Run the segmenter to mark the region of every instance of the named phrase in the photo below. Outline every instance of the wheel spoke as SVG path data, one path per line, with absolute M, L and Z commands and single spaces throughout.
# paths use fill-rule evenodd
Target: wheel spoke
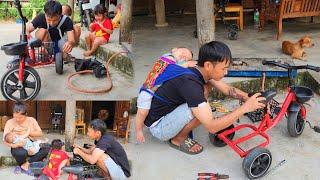
M 28 88 L 35 89 L 36 85 L 36 82 L 25 81 L 24 84 L 25 87 Z
M 20 90 L 20 99 L 23 100 L 27 98 L 28 96 L 26 92 L 25 88 L 24 88 Z
M 17 84 L 18 81 L 18 77 L 13 73 L 8 76 L 8 80 L 9 80 L 14 83 Z
M 26 80 L 30 74 L 28 71 L 24 71 L 24 75 L 23 82 L 26 81 Z
M 251 172 L 254 176 L 255 175 L 259 174 L 259 166 L 254 166 L 256 167 L 252 167 Z
M 7 84 L 5 88 L 6 89 L 6 93 L 9 95 L 11 95 L 15 92 L 16 92 L 17 89 L 15 85 L 11 85 Z

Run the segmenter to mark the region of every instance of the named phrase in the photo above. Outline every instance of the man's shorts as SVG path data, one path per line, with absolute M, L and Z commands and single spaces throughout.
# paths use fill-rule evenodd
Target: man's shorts
M 148 109 L 148 110 L 150 109 L 153 96 L 149 93 L 145 91 L 141 91 L 138 96 L 137 101 L 137 107 L 141 109 Z
M 127 178 L 124 173 L 122 169 L 119 165 L 115 163 L 111 157 L 108 157 L 104 162 L 104 163 L 106 167 L 107 168 L 112 180 L 123 180 L 127 179 Z
M 167 141 L 174 137 L 189 123 L 194 119 L 194 117 L 191 111 L 191 110 L 186 103 L 179 106 L 171 112 L 168 114 L 162 117 L 157 121 L 150 126 L 149 129 L 152 135 L 162 141 Z

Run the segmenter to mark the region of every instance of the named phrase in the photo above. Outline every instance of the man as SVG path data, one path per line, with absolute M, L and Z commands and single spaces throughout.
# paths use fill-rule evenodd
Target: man
M 3 136 L 4 137 L 9 133 L 13 133 L 19 136 L 29 137 L 31 140 L 35 140 L 35 139 L 43 136 L 42 131 L 37 122 L 33 117 L 26 116 L 27 112 L 27 106 L 19 102 L 14 105 L 13 110 L 13 118 L 7 121 L 5 125 Z M 29 167 L 29 163 L 32 162 L 42 161 L 47 155 L 50 149 L 46 148 L 40 148 L 39 152 L 32 156 L 31 155 L 27 162 L 28 155 L 28 151 L 23 148 L 23 143 L 14 144 L 6 142 L 3 138 L 4 143 L 11 148 L 11 153 L 13 157 L 14 157 L 18 164 L 14 171 L 15 174 L 24 173 L 29 175 L 33 175 Z
M 231 125 L 244 114 L 266 106 L 259 102 L 265 99 L 258 93 L 249 98 L 247 94 L 235 88 L 229 86 L 221 81 L 225 75 L 232 59 L 230 50 L 223 42 L 213 41 L 202 46 L 199 52 L 198 66 L 194 68 L 189 68 L 187 73 L 167 81 L 158 88 L 152 100 L 150 111 L 144 123 L 149 129 L 152 135 L 162 141 L 169 141 L 170 146 L 188 154 L 197 154 L 203 151 L 202 146 L 192 139 L 188 138 L 188 134 L 195 128 L 201 124 L 211 133 L 215 133 Z M 228 94 L 239 99 L 246 100 L 244 104 L 232 112 L 221 117 L 213 117 L 210 105 L 207 102 L 204 91 L 207 84 L 212 84 L 225 94 Z M 143 124 L 137 124 L 137 126 L 142 128 Z
M 42 13 L 35 17 L 32 22 L 27 24 L 26 31 L 28 35 L 35 30 L 38 29 L 35 34 L 35 38 L 42 40 L 43 42 L 52 41 L 55 43 L 55 53 L 60 52 L 66 53 L 70 53 L 75 45 L 75 35 L 73 29 L 73 22 L 69 17 L 62 15 L 62 8 L 61 4 L 57 1 L 48 1 L 44 6 L 44 14 Z
M 91 121 L 89 125 L 87 134 L 91 139 L 95 140 L 95 146 L 91 146 L 91 148 L 87 149 L 83 148 L 75 143 L 73 152 L 78 155 L 82 157 L 85 161 L 91 164 L 97 164 L 98 167 L 103 170 L 105 176 L 114 180 L 121 180 L 125 179 L 130 176 L 130 171 L 129 164 L 126 153 L 121 145 L 110 135 L 106 134 L 106 125 L 101 119 L 96 119 Z

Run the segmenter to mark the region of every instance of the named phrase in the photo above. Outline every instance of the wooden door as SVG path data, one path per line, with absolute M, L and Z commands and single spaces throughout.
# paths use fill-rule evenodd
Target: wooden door
M 84 109 L 84 121 L 85 123 L 89 123 L 91 119 L 92 115 L 92 101 L 77 101 L 76 104 L 76 108 L 83 109 Z
M 55 105 L 59 105 L 62 107 L 64 115 L 65 115 L 66 104 L 65 101 L 37 101 L 37 118 L 36 118 L 40 127 L 43 129 L 49 129 L 51 126 L 51 122 L 52 114 L 53 110 L 52 109 Z M 65 120 L 63 118 L 63 121 L 61 123 L 61 127 L 64 128 L 65 124 Z

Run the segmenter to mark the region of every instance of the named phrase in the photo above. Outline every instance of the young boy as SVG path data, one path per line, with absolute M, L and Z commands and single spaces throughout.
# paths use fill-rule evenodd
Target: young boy
M 175 64 L 180 66 L 184 68 L 196 66 L 196 61 L 193 61 L 192 58 L 193 54 L 189 49 L 182 47 L 171 49 L 171 53 L 164 55 L 156 61 L 151 71 L 148 73 L 147 78 L 143 85 L 143 87 L 138 96 L 137 102 L 138 112 L 137 110 L 136 121 L 137 121 L 136 126 L 136 138 L 138 142 L 145 142 L 144 136 L 142 131 L 143 127 L 143 123 L 149 112 L 153 95 L 152 95 L 161 84 L 157 84 L 157 79 L 162 75 L 169 74 L 164 72 L 167 68 L 169 64 Z M 179 72 L 168 75 L 173 77 L 179 74 Z
M 66 53 L 70 53 L 73 48 L 75 44 L 75 36 L 73 30 L 73 22 L 69 17 L 62 15 L 62 8 L 61 4 L 57 1 L 48 1 L 44 6 L 44 14 L 42 13 L 36 16 L 31 22 L 27 24 L 26 31 L 27 35 L 30 36 L 30 33 L 37 29 L 38 29 L 35 34 L 36 38 L 42 40 L 40 41 L 46 42 L 51 41 L 55 43 L 55 48 L 54 46 L 55 53 L 60 52 Z
M 105 176 L 112 179 L 121 180 L 125 179 L 130 176 L 130 171 L 129 164 L 126 153 L 121 145 L 110 135 L 106 134 L 106 125 L 103 121 L 99 119 L 95 119 L 90 122 L 88 129 L 87 135 L 93 140 L 95 140 L 95 145 L 88 149 L 83 148 L 78 145 L 74 144 L 74 151 L 73 149 L 74 154 L 81 156 L 85 161 L 91 164 L 97 164 L 98 167 L 104 171 Z
M 52 149 L 49 158 L 49 164 L 43 169 L 43 173 L 47 176 L 54 180 L 58 180 L 59 177 L 61 173 L 61 169 L 65 166 L 69 166 L 70 164 L 69 158 L 66 152 L 62 149 L 64 145 L 64 143 L 59 139 L 54 139 L 51 143 L 51 147 Z
M 43 141 L 41 140 L 32 141 L 27 137 L 23 136 L 19 136 L 12 132 L 10 132 L 5 135 L 5 141 L 9 143 L 16 144 L 21 144 L 25 150 L 27 150 L 29 156 L 32 156 L 39 152 L 40 148 L 40 144 L 43 143 L 47 143 L 48 141 L 47 139 Z
M 91 33 L 87 36 L 85 38 L 87 47 L 87 51 L 85 51 L 83 55 L 86 57 L 92 55 L 98 48 L 101 45 L 108 43 L 110 36 L 113 32 L 113 27 L 111 21 L 107 16 L 106 18 L 106 10 L 104 6 L 100 4 L 94 8 L 94 12 L 95 20 L 94 22 L 90 24 L 90 29 Z
M 79 42 L 81 34 L 81 27 L 78 25 L 74 25 L 73 28 L 75 36 L 75 44 L 79 44 Z M 71 7 L 67 4 L 66 4 L 62 6 L 62 15 L 65 15 L 69 17 L 72 15 L 72 11 Z

